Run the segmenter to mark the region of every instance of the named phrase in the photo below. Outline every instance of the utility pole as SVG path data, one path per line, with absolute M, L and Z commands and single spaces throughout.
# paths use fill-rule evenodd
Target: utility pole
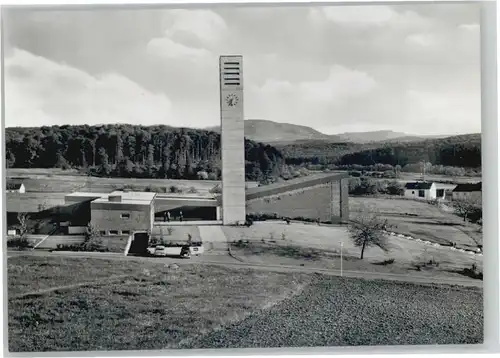
M 343 242 L 341 242 L 340 257 L 341 261 L 340 264 L 341 278 L 343 275 Z

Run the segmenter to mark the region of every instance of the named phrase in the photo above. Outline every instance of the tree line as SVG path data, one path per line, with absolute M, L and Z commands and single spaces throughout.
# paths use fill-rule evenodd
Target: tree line
M 144 126 L 119 124 L 94 126 L 82 125 L 47 126 L 32 128 L 6 128 L 5 136 L 6 142 L 6 156 L 7 168 L 83 168 L 91 175 L 112 177 L 191 179 L 199 178 L 198 173 L 203 172 L 207 174 L 205 179 L 218 180 L 221 175 L 221 145 L 220 134 L 211 131 L 163 126 Z M 261 143 L 245 140 L 245 167 L 247 180 L 264 181 L 281 176 L 285 162 L 283 156 L 276 148 Z
M 431 139 L 413 142 L 369 143 L 365 144 L 355 143 L 336 143 L 317 141 L 304 142 L 284 145 L 278 147 L 285 157 L 288 164 L 297 165 L 309 164 L 323 166 L 333 165 L 338 166 L 348 166 L 352 165 L 371 166 L 377 164 L 384 164 L 403 167 L 410 164 L 414 164 L 423 161 L 435 166 L 448 167 L 481 168 L 481 141 L 480 134 L 469 135 L 455 136 L 442 139 Z

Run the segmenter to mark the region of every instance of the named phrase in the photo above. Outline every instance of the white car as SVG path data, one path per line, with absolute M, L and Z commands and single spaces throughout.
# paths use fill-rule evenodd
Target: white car
M 167 256 L 167 250 L 165 246 L 163 246 L 159 245 L 159 246 L 152 247 L 148 247 L 147 250 L 150 255 L 157 256 Z

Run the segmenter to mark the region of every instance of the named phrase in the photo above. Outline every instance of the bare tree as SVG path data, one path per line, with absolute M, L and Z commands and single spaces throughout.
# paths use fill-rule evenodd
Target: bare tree
M 26 239 L 27 234 L 29 233 L 29 229 L 28 222 L 30 218 L 28 214 L 24 213 L 18 213 L 17 215 L 17 219 L 19 223 L 20 227 L 20 233 L 19 235 L 20 239 Z
M 457 215 L 463 218 L 464 222 L 468 219 L 470 215 L 479 212 L 481 209 L 481 205 L 475 200 L 470 199 L 466 198 L 467 199 L 457 199 L 453 200 L 453 207 Z
M 360 247 L 361 251 L 360 259 L 364 258 L 364 252 L 367 247 L 377 246 L 387 253 L 388 249 L 388 245 L 385 232 L 390 226 L 386 220 L 382 220 L 376 214 L 367 214 L 361 216 L 355 220 L 351 220 L 348 229 L 349 235 L 355 246 Z

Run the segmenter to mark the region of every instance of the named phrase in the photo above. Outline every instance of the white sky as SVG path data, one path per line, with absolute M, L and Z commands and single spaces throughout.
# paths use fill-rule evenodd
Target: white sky
M 222 54 L 240 54 L 244 56 L 245 118 L 306 125 L 326 133 L 390 129 L 415 134 L 452 134 L 480 132 L 479 9 L 475 4 L 421 4 L 423 5 L 315 7 L 220 8 L 213 10 L 140 10 L 4 12 L 6 126 L 28 126 L 74 124 L 122 123 L 204 127 L 219 124 L 218 73 L 218 56 Z

